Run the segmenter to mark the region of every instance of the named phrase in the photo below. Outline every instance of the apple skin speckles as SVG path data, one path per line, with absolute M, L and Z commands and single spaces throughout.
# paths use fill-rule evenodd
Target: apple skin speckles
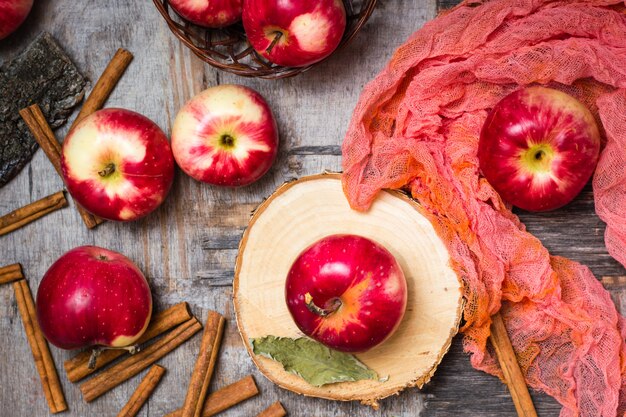
M 368 350 L 384 342 L 397 329 L 405 312 L 407 301 L 407 286 L 405 276 L 397 261 L 387 249 L 367 238 L 355 235 L 332 235 L 317 241 L 302 252 L 294 262 L 288 274 L 285 285 L 285 296 L 288 309 L 300 330 L 309 336 L 334 349 L 347 352 L 360 352 Z
M 65 253 L 48 269 L 38 288 L 36 305 L 38 321 L 47 340 L 61 349 L 77 349 L 95 345 L 118 347 L 131 345 L 141 336 L 147 327 L 152 313 L 152 300 L 150 288 L 142 272 L 126 257 L 116 252 L 93 246 L 82 246 Z

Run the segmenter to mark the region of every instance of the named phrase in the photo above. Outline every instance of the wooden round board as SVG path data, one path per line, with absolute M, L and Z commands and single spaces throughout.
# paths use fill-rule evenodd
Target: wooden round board
M 240 244 L 234 279 L 234 302 L 238 327 L 250 355 L 261 372 L 279 386 L 301 394 L 336 400 L 357 400 L 375 407 L 378 400 L 412 386 L 422 387 L 430 379 L 457 332 L 462 309 L 462 298 L 458 278 L 449 265 L 449 254 L 428 220 L 418 212 L 419 204 L 401 192 L 382 191 L 368 212 L 358 212 L 351 209 L 343 193 L 339 174 L 322 174 L 308 177 L 283 185 L 255 211 Z M 286 372 L 280 363 L 252 353 L 249 339 L 269 335 L 287 337 L 303 336 L 289 314 L 284 297 L 285 280 L 292 263 L 300 252 L 314 242 L 326 236 L 340 233 L 347 233 L 365 236 L 383 245 L 396 257 L 406 276 L 408 287 L 408 302 L 405 315 L 398 329 L 388 340 L 371 350 L 355 355 L 384 380 L 378 381 L 371 380 L 337 383 L 316 388 L 296 375 Z

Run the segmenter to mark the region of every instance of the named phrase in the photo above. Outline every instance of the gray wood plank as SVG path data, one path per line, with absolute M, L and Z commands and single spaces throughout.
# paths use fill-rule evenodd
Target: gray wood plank
M 434 378 L 424 390 L 410 389 L 381 403 L 381 411 L 374 411 L 354 403 L 338 403 L 302 397 L 274 386 L 256 371 L 236 330 L 231 300 L 233 267 L 238 241 L 253 209 L 279 185 L 292 178 L 341 168 L 340 144 L 362 87 L 382 69 L 397 45 L 428 20 L 434 17 L 442 0 L 382 0 L 369 23 L 350 46 L 319 67 L 292 79 L 277 81 L 246 79 L 219 72 L 198 60 L 169 31 L 150 1 L 134 2 L 85 0 L 78 2 L 59 0 L 52 2 L 37 2 L 27 24 L 14 36 L 0 43 L 0 61 L 16 55 L 40 30 L 50 30 L 84 74 L 94 81 L 118 47 L 126 47 L 136 56 L 107 105 L 134 109 L 151 118 L 169 133 L 177 111 L 192 96 L 207 87 L 220 83 L 240 83 L 256 89 L 267 98 L 277 118 L 281 137 L 280 155 L 275 166 L 261 182 L 242 189 L 222 189 L 200 184 L 178 172 L 172 192 L 164 205 L 148 218 L 132 224 L 106 223 L 89 232 L 73 209 L 60 210 L 16 232 L 0 238 L 0 265 L 21 261 L 34 291 L 47 267 L 64 252 L 78 245 L 95 244 L 122 252 L 134 260 L 149 278 L 157 309 L 186 299 L 196 315 L 204 321 L 208 308 L 225 313 L 228 323 L 212 390 L 252 373 L 261 389 L 261 395 L 227 412 L 223 416 L 254 415 L 278 399 L 293 416 L 389 416 L 516 415 L 505 386 L 496 379 L 472 369 L 458 337 Z M 10 285 L 0 288 L 0 337 L 11 343 L 0 343 L 0 416 L 48 416 L 48 412 L 21 324 Z M 546 215 L 519 214 L 530 229 L 554 252 L 586 262 L 597 275 L 626 275 L 624 269 L 607 255 L 602 239 L 603 225 L 593 213 L 591 192 L 587 190 L 571 207 Z M 181 405 L 199 346 L 198 336 L 159 362 L 169 371 L 139 416 L 159 417 Z M 0 190 L 0 214 L 59 190 L 63 185 L 41 151 L 37 153 L 29 166 L 12 182 Z M 64 416 L 114 415 L 122 407 L 142 377 L 142 373 L 89 405 L 83 402 L 77 387 L 61 377 L 70 408 Z M 558 415 L 559 407 L 548 396 L 537 394 L 535 400 L 541 415 Z M 626 299 L 626 283 L 607 283 L 616 300 Z M 72 353 L 52 349 L 58 368 Z
M 453 7 L 457 5 L 461 1 L 457 0 L 437 0 L 437 8 L 439 12 L 444 11 Z

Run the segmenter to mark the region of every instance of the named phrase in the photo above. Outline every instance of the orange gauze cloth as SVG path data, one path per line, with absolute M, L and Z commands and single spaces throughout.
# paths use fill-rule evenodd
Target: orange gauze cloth
M 385 70 L 365 87 L 354 114 L 343 145 L 343 188 L 353 208 L 366 211 L 379 189 L 408 187 L 448 248 L 453 266 L 463 283 L 465 305 L 464 345 L 474 367 L 501 376 L 495 357 L 487 348 L 491 315 L 501 310 L 528 384 L 553 396 L 563 405 L 561 416 L 622 416 L 626 410 L 626 324 L 607 292 L 587 267 L 564 258 L 552 257 L 536 237 L 530 234 L 479 173 L 477 154 L 479 132 L 489 109 L 507 94 L 524 85 L 538 83 L 562 90 L 580 99 L 602 123 L 604 146 L 594 179 L 597 212 L 607 224 L 607 247 L 613 256 L 626 265 L 626 17 L 624 3 L 615 1 L 557 2 L 522 0 L 496 0 L 480 2 L 468 1 L 428 23 L 397 50 Z

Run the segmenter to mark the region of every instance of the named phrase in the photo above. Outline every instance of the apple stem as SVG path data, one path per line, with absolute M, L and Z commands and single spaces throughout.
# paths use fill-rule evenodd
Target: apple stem
M 103 351 L 103 349 L 101 348 L 94 348 L 92 351 L 91 355 L 88 362 L 88 369 L 92 370 L 95 369 L 97 359 Z
M 114 172 L 115 172 L 115 164 L 111 163 L 107 164 L 104 169 L 98 172 L 98 174 L 102 177 L 106 177 L 110 175 Z
M 325 308 L 321 308 L 314 303 L 311 294 L 306 292 L 305 297 L 305 303 L 308 310 L 317 315 L 321 317 L 325 317 L 337 311 L 342 304 L 341 300 L 338 298 L 334 298 L 330 300 L 326 303 L 327 307 Z
M 105 350 L 113 349 L 118 350 L 126 350 L 132 355 L 140 351 L 140 347 L 137 345 L 130 345 L 132 346 L 118 347 L 104 347 L 102 346 L 93 348 L 91 355 L 88 362 L 88 369 L 92 370 L 95 369 L 97 359 L 102 353 Z
M 275 45 L 276 45 L 283 35 L 283 32 L 281 31 L 275 31 L 275 36 L 271 43 L 266 50 L 267 53 L 270 54 Z

